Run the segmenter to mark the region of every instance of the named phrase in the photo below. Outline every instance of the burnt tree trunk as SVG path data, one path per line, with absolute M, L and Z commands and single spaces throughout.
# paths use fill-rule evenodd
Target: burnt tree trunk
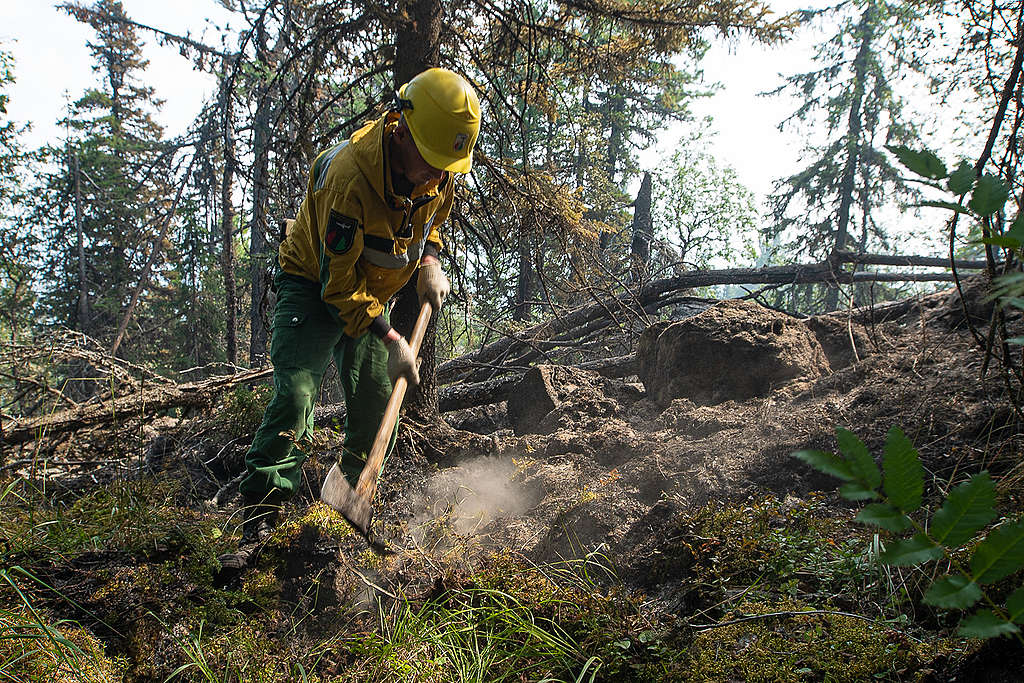
M 257 109 L 253 121 L 253 211 L 250 226 L 250 281 L 251 289 L 249 317 L 250 321 L 249 367 L 264 367 L 267 359 L 268 324 L 266 320 L 267 294 L 269 283 L 266 265 L 268 258 L 268 235 L 269 166 L 270 147 L 274 139 L 270 126 L 281 104 L 279 96 L 271 90 L 273 82 L 269 82 L 258 93 Z M 270 74 L 277 68 L 285 41 L 284 30 L 279 36 L 273 49 L 268 49 L 266 42 L 266 33 L 262 28 L 256 32 L 260 42 L 257 46 L 257 61 Z
M 394 68 L 394 84 L 395 90 L 424 70 L 439 64 L 439 41 L 443 11 L 441 0 L 415 0 L 407 8 L 408 20 L 401 24 L 396 34 L 396 54 Z M 420 351 L 420 386 L 410 388 L 405 400 L 405 410 L 418 418 L 429 419 L 438 414 L 438 400 L 436 370 L 436 312 L 427 329 Z M 415 289 L 418 271 L 399 293 L 391 314 L 391 324 L 404 336 L 411 334 L 419 309 L 418 297 Z
M 72 179 L 74 190 L 75 227 L 77 244 L 79 291 L 77 315 L 78 330 L 84 334 L 89 335 L 89 308 L 87 274 L 81 202 L 81 189 L 79 160 L 77 152 L 72 154 L 70 159 L 72 167 Z
M 653 233 L 652 204 L 652 178 L 650 173 L 645 173 L 641 186 L 634 204 L 634 214 L 632 226 L 632 236 L 631 253 L 634 271 L 634 281 L 641 281 L 648 268 L 650 257 L 650 249 Z
M 259 104 L 254 123 L 253 211 L 250 226 L 250 251 L 251 257 L 250 276 L 251 292 L 249 316 L 250 320 L 250 336 L 249 367 L 261 367 L 266 359 L 267 332 L 262 309 L 266 298 L 267 282 L 264 265 L 267 251 L 266 233 L 268 224 L 267 213 L 269 170 L 269 147 L 270 137 L 268 128 L 271 115 L 272 97 L 265 92 Z
M 440 56 L 439 41 L 443 15 L 442 0 L 414 0 L 407 5 L 408 19 L 399 26 L 396 37 L 396 54 L 394 68 L 394 84 L 395 90 L 421 72 L 429 68 L 439 66 Z
M 519 232 L 518 247 L 519 271 L 517 277 L 516 302 L 512 318 L 517 321 L 527 321 L 531 319 L 533 310 L 529 302 L 533 300 L 534 292 L 533 266 L 531 256 L 530 232 L 533 224 L 533 212 L 527 212 L 528 220 L 524 222 Z
M 224 160 L 223 175 L 221 181 L 221 235 L 222 245 L 220 260 L 225 292 L 226 332 L 225 340 L 227 361 L 233 365 L 237 364 L 237 300 L 233 246 L 233 229 L 235 217 L 231 194 L 235 169 L 233 117 L 233 104 L 229 86 L 225 86 L 222 101 L 222 136 Z

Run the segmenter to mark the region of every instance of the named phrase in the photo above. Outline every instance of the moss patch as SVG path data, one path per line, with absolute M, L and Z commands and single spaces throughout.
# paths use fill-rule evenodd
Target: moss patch
M 715 681 L 757 681 L 787 683 L 810 680 L 845 681 L 888 680 L 921 680 L 931 674 L 930 663 L 940 656 L 956 650 L 956 642 L 943 640 L 926 643 L 911 639 L 901 632 L 884 625 L 837 614 L 812 614 L 808 615 L 789 615 L 750 620 L 704 631 L 696 636 L 688 656 L 688 668 L 695 673 L 692 680 Z M 745 603 L 731 616 L 740 619 L 752 615 L 807 611 L 812 609 L 797 603 L 786 602 L 777 604 Z
M 86 629 L 70 621 L 53 620 L 44 612 L 21 605 L 8 608 L 0 608 L 0 679 L 17 681 L 74 681 L 82 683 L 112 683 L 121 681 L 128 669 L 128 659 L 122 656 L 108 656 L 102 643 Z

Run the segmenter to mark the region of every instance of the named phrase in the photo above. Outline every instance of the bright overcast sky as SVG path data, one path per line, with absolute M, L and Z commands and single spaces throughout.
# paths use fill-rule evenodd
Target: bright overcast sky
M 85 43 L 95 36 L 92 28 L 57 10 L 54 0 L 0 0 L 0 43 L 15 56 L 15 82 L 7 112 L 13 121 L 32 122 L 33 132 L 29 139 L 31 145 L 60 141 L 62 134 L 56 123 L 65 113 L 68 101 L 77 99 L 85 89 L 97 83 L 97 76 L 92 70 L 92 58 Z M 201 109 L 204 98 L 214 90 L 214 77 L 194 71 L 191 64 L 172 47 L 160 47 L 152 34 L 140 31 L 150 63 L 144 83 L 155 88 L 157 97 L 166 101 L 157 118 L 170 136 L 183 132 Z M 213 0 L 121 0 L 126 12 L 132 20 L 181 35 L 190 30 L 192 38 L 219 46 L 217 32 L 209 27 L 207 18 L 225 25 L 232 15 Z
M 761 196 L 769 190 L 773 180 L 794 170 L 800 141 L 793 135 L 778 133 L 775 125 L 792 111 L 794 104 L 779 98 L 758 98 L 756 93 L 775 88 L 781 81 L 778 74 L 808 69 L 815 42 L 821 38 L 805 31 L 797 41 L 773 48 L 755 47 L 745 43 L 715 45 L 704 64 L 706 79 L 725 85 L 718 95 L 695 106 L 696 113 L 715 116 L 712 151 L 722 161 L 736 168 L 741 181 Z M 9 118 L 17 122 L 31 122 L 33 131 L 25 142 L 29 146 L 60 142 L 63 135 L 55 123 L 63 116 L 69 100 L 77 99 L 85 89 L 96 82 L 86 42 L 94 37 L 91 28 L 56 10 L 53 0 L 0 0 L 0 44 L 14 54 L 16 82 L 8 107 Z M 172 47 L 160 47 L 152 35 L 141 33 L 150 65 L 146 81 L 166 103 L 157 118 L 171 136 L 184 131 L 215 86 L 212 77 L 192 71 L 191 64 Z M 180 34 L 190 31 L 193 38 L 213 42 L 218 38 L 208 20 L 223 26 L 231 17 L 215 0 L 122 0 L 127 14 L 138 22 Z M 780 13 L 801 6 L 822 4 L 821 0 L 768 0 Z M 645 155 L 644 164 L 656 164 L 657 154 Z M 661 152 L 671 146 L 672 134 L 658 147 Z

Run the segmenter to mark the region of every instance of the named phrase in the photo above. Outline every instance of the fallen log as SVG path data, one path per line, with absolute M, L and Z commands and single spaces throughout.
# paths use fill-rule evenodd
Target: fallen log
M 519 370 L 508 373 L 504 376 L 482 382 L 444 387 L 439 390 L 439 411 L 443 413 L 452 411 L 497 403 L 507 400 L 513 388 L 523 377 L 525 371 Z
M 271 377 L 272 369 L 262 369 L 185 384 L 163 384 L 95 404 L 87 404 L 49 414 L 42 417 L 9 421 L 0 431 L 0 449 L 58 434 L 95 426 L 130 417 L 136 417 L 171 408 L 205 407 L 211 404 L 216 395 L 231 387 Z
M 507 400 L 514 387 L 526 373 L 525 369 L 518 368 L 501 371 L 503 376 L 481 382 L 446 386 L 439 390 L 439 411 L 443 413 L 468 408 L 497 403 Z M 638 364 L 634 354 L 585 362 L 570 367 L 593 371 L 605 377 L 614 378 L 628 377 L 637 373 Z
M 875 255 L 838 252 L 831 261 L 811 264 L 798 264 L 757 268 L 739 268 L 688 272 L 672 277 L 651 281 L 638 290 L 604 298 L 594 303 L 587 304 L 519 332 L 508 332 L 506 336 L 475 351 L 450 360 L 438 366 L 438 381 L 442 383 L 474 378 L 473 369 L 505 363 L 514 364 L 536 359 L 540 348 L 551 349 L 558 344 L 545 345 L 541 342 L 572 338 L 578 329 L 604 317 L 611 325 L 613 313 L 661 307 L 669 300 L 674 304 L 700 304 L 710 300 L 693 297 L 676 298 L 680 290 L 717 285 L 768 284 L 784 285 L 829 282 L 839 284 L 867 282 L 953 281 L 952 275 L 947 273 L 901 273 L 852 272 L 836 269 L 837 263 L 851 263 L 902 266 L 949 266 L 948 260 L 935 257 Z M 964 269 L 980 269 L 985 267 L 985 261 L 957 261 L 957 267 Z
M 475 364 L 494 364 L 495 360 L 510 352 L 516 352 L 511 347 L 521 350 L 540 340 L 552 338 L 569 332 L 596 319 L 609 316 L 610 311 L 638 310 L 653 304 L 666 295 L 682 289 L 725 284 L 796 284 L 825 281 L 833 277 L 833 268 L 829 263 L 777 266 L 761 268 L 743 268 L 690 272 L 669 278 L 655 280 L 645 285 L 637 292 L 628 292 L 603 299 L 595 303 L 582 306 L 516 334 L 511 334 L 476 351 L 441 364 L 438 368 L 438 382 L 451 382 Z M 699 302 L 707 301 L 698 297 L 691 297 Z
M 575 338 L 582 328 L 590 332 L 610 326 L 613 322 L 609 310 L 619 311 L 641 308 L 645 305 L 688 305 L 699 311 L 713 304 L 717 300 L 698 297 L 674 297 L 661 303 L 660 297 L 671 294 L 672 290 L 654 292 L 638 297 L 623 295 L 610 298 L 599 303 L 585 305 L 558 317 L 544 322 L 518 333 L 513 333 L 478 350 L 445 362 L 438 367 L 438 382 L 449 384 L 474 369 L 503 363 L 510 364 L 535 360 L 542 355 L 541 350 L 552 350 Z
M 949 268 L 950 262 L 949 257 L 932 257 L 870 254 L 861 254 L 845 251 L 835 252 L 834 258 L 837 262 L 868 265 L 882 265 L 902 267 L 936 267 Z M 984 270 L 988 267 L 986 260 L 956 260 L 955 264 L 958 270 Z M 1003 264 L 997 262 L 997 268 Z
M 439 412 L 444 413 L 470 408 L 499 403 L 508 399 L 511 393 L 526 373 L 528 368 L 519 367 L 511 368 L 496 368 L 501 376 L 481 382 L 457 384 L 446 386 L 439 389 Z M 638 364 L 634 355 L 628 355 L 596 360 L 574 365 L 572 367 L 594 371 L 605 377 L 614 378 L 628 377 L 637 373 Z M 344 404 L 333 404 L 315 407 L 315 424 L 322 427 L 344 419 L 346 412 Z

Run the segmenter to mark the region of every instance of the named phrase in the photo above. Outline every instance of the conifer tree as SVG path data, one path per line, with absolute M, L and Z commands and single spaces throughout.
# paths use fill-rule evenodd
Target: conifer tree
M 134 28 L 120 20 L 126 17 L 120 0 L 97 0 L 90 15 L 78 16 L 96 30 L 95 40 L 87 42 L 100 83 L 74 102 L 64 123 L 68 131 L 67 149 L 47 149 L 50 159 L 64 168 L 52 176 L 40 212 L 49 217 L 46 308 L 53 323 L 76 328 L 107 342 L 113 337 L 122 311 L 138 281 L 173 194 L 166 181 L 173 150 L 162 142 L 163 130 L 152 117 L 161 104 L 151 88 L 141 83 L 147 64 Z M 138 306 L 133 327 L 139 338 L 133 341 L 131 333 L 126 347 L 137 347 L 129 355 L 137 355 L 143 347 L 156 350 L 163 327 L 152 315 L 161 315 L 154 307 L 157 299 L 171 291 L 166 253 L 154 266 L 154 279 L 162 283 Z
M 717 25 L 725 30 L 745 30 L 764 41 L 780 37 L 787 22 L 766 22 L 757 5 L 721 7 L 651 3 L 594 2 L 547 5 L 510 2 L 502 10 L 483 8 L 474 20 L 455 22 L 459 37 L 470 36 L 475 60 L 469 74 L 484 87 L 489 104 L 480 146 L 487 163 L 478 180 L 472 222 L 490 235 L 476 267 L 492 292 L 509 299 L 495 303 L 524 321 L 532 317 L 529 301 L 540 298 L 567 306 L 589 298 L 592 287 L 614 287 L 629 264 L 629 198 L 623 188 L 638 173 L 637 152 L 657 141 L 660 128 L 687 115 L 686 103 L 699 93 L 697 65 L 707 46 L 698 27 Z M 608 278 L 584 263 L 596 264 L 593 252 L 599 233 L 604 247 L 615 245 L 618 272 Z
M 38 237 L 33 231 L 25 229 L 19 215 L 25 199 L 19 173 L 28 160 L 18 138 L 28 127 L 15 125 L 7 116 L 8 88 L 15 82 L 13 57 L 0 46 L 0 335 L 12 339 L 27 331 L 35 296 L 34 267 Z
M 892 2 L 888 0 L 847 0 L 834 8 L 840 18 L 838 30 L 817 49 L 815 70 L 787 77 L 787 83 L 771 94 L 791 90 L 805 98 L 795 113 L 780 126 L 825 121 L 826 141 L 809 143 L 802 156 L 807 167 L 776 183 L 776 192 L 768 199 L 773 223 L 766 232 L 769 242 L 780 236 L 787 258 L 806 256 L 821 260 L 838 250 L 866 251 L 869 247 L 885 249 L 891 234 L 878 219 L 878 208 L 893 201 L 908 200 L 916 194 L 889 160 L 883 146 L 905 144 L 917 139 L 915 127 L 904 118 L 904 101 L 893 85 L 902 70 L 916 68 L 917 63 L 910 52 L 923 16 L 915 3 Z M 839 290 L 830 286 L 821 305 L 826 310 L 836 309 Z

